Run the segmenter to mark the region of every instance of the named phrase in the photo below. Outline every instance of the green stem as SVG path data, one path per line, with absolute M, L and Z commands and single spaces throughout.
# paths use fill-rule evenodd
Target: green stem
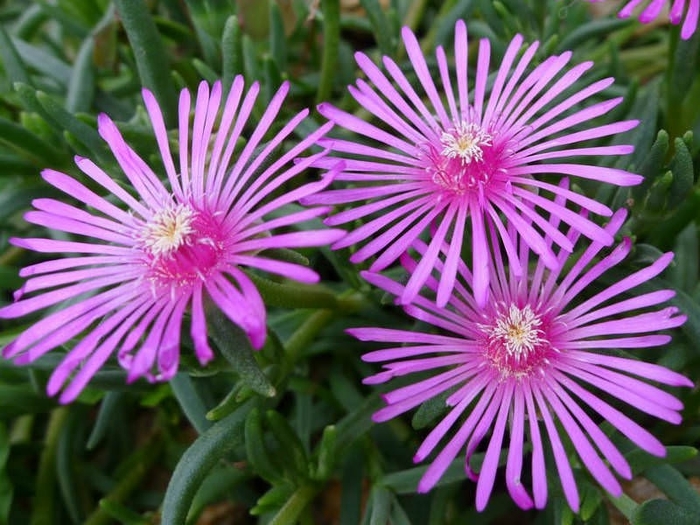
M 297 523 L 298 518 L 301 513 L 316 495 L 317 489 L 314 485 L 305 485 L 298 488 L 287 501 L 277 514 L 271 520 L 268 525 L 293 525 Z
M 161 435 L 156 432 L 152 432 L 149 436 L 146 445 L 140 448 L 127 458 L 121 467 L 129 467 L 117 469 L 125 473 L 118 483 L 103 499 L 111 503 L 122 503 L 138 486 L 154 464 L 159 459 L 163 441 Z M 86 525 L 106 525 L 112 522 L 110 515 L 101 507 L 92 513 L 83 524 Z
M 334 80 L 337 76 L 337 72 L 336 68 L 340 38 L 340 0 L 322 0 L 322 8 L 324 24 L 323 49 L 322 61 L 319 86 L 317 94 L 317 103 L 320 103 L 330 98 Z
M 36 483 L 37 491 L 33 506 L 34 510 L 31 517 L 30 525 L 51 525 L 54 521 L 54 507 L 57 500 L 55 496 L 56 490 L 55 475 L 57 446 L 61 428 L 64 424 L 68 413 L 68 407 L 58 407 L 51 412 L 47 428 L 44 447 L 40 457 L 38 474 Z

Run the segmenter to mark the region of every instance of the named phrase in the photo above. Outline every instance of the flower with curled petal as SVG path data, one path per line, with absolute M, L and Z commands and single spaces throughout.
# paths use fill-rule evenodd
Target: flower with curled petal
M 349 139 L 326 138 L 322 142 L 334 151 L 317 165 L 327 168 L 341 156 L 347 167 L 334 180 L 346 182 L 347 187 L 327 190 L 304 200 L 309 203 L 329 205 L 352 205 L 325 220 L 333 226 L 360 221 L 366 221 L 332 246 L 337 249 L 365 242 L 350 258 L 357 263 L 376 255 L 370 269 L 379 272 L 394 262 L 420 236 L 432 228 L 432 241 L 402 294 L 401 301 L 408 304 L 416 296 L 440 258 L 445 262 L 436 298 L 438 306 L 448 303 L 461 257 L 466 233 L 470 233 L 475 298 L 479 304 L 486 304 L 490 263 L 486 232 L 493 224 L 510 257 L 511 266 L 518 274 L 524 273 L 503 224 L 509 223 L 550 269 L 556 266 L 556 257 L 544 237 L 567 250 L 573 249 L 569 239 L 549 226 L 545 216 L 555 215 L 593 240 L 609 245 L 614 239 L 595 223 L 554 202 L 550 195 L 561 195 L 596 214 L 610 216 L 613 212 L 604 204 L 551 183 L 552 176 L 570 175 L 621 186 L 638 184 L 642 177 L 622 170 L 565 159 L 587 157 L 596 159 L 605 155 L 625 155 L 634 149 L 630 145 L 591 146 L 590 142 L 628 131 L 638 123 L 632 120 L 596 125 L 589 122 L 610 112 L 623 98 L 596 100 L 614 81 L 609 77 L 580 88 L 580 78 L 593 65 L 591 61 L 570 67 L 571 52 L 549 57 L 532 68 L 538 42 L 523 48 L 523 37 L 517 36 L 511 41 L 494 75 L 490 75 L 490 43 L 486 38 L 480 41 L 474 79 L 469 72 L 467 29 L 463 21 L 456 22 L 453 75 L 443 48 L 436 49 L 438 73 L 432 75 L 415 35 L 404 27 L 403 39 L 416 81 L 411 81 L 391 58 L 383 57 L 386 74 L 365 55 L 357 52 L 356 61 L 368 79 L 348 88 L 353 97 L 378 123 L 370 123 L 324 102 L 318 110 L 337 126 L 355 134 Z M 449 248 L 443 256 L 439 247 L 446 242 Z
M 424 439 L 413 459 L 418 463 L 438 451 L 418 485 L 419 493 L 432 489 L 459 453 L 466 450 L 466 474 L 476 482 L 476 509 L 484 510 L 493 489 L 505 438 L 507 442 L 505 484 L 514 501 L 523 509 L 545 507 L 548 490 L 545 451 L 550 450 L 565 497 L 573 511 L 579 511 L 580 499 L 566 444 L 570 444 L 583 465 L 600 485 L 616 497 L 623 493 L 616 475 L 629 479 L 633 475 L 626 459 L 598 425 L 603 419 L 643 450 L 660 457 L 666 453 L 661 442 L 633 419 L 633 409 L 675 424 L 680 422 L 681 401 L 650 382 L 674 386 L 693 386 L 688 379 L 664 367 L 625 356 L 613 355 L 619 349 L 633 350 L 665 345 L 671 336 L 656 332 L 680 326 L 687 318 L 674 307 L 657 308 L 675 294 L 670 290 L 656 290 L 634 295 L 634 288 L 655 277 L 669 265 L 673 255 L 667 252 L 654 263 L 612 283 L 595 287 L 597 279 L 615 267 L 630 251 L 630 239 L 626 239 L 609 253 L 598 259 L 603 243 L 592 241 L 567 271 L 547 269 L 540 259 L 529 276 L 516 274 L 496 252 L 490 270 L 490 300 L 482 308 L 473 300 L 473 275 L 461 263 L 455 290 L 444 309 L 420 294 L 405 310 L 410 316 L 437 328 L 429 333 L 380 328 L 354 328 L 347 331 L 361 340 L 396 344 L 364 355 L 364 361 L 383 363 L 383 371 L 364 380 L 369 384 L 383 383 L 398 377 L 420 374 L 419 379 L 383 394 L 386 406 L 374 414 L 375 422 L 387 421 L 429 400 L 444 395 L 447 412 Z M 366 272 L 365 277 L 375 285 L 399 297 L 406 288 L 382 275 Z M 526 268 L 531 261 L 531 252 L 512 226 L 509 231 L 513 244 L 519 243 L 520 264 Z M 470 458 L 488 434 L 483 463 L 478 475 L 471 469 Z M 605 231 L 614 236 L 625 219 L 624 210 L 614 215 Z M 531 490 L 522 479 L 524 461 L 531 460 Z M 401 258 L 409 273 L 421 264 L 407 254 Z M 440 284 L 431 275 L 426 287 L 435 293 Z M 561 248 L 557 256 L 560 267 L 570 255 Z M 421 257 L 429 248 L 420 240 L 415 247 Z M 580 234 L 571 228 L 566 237 L 575 244 Z
M 46 316 L 32 324 L 4 349 L 3 356 L 23 365 L 31 362 L 53 349 L 77 340 L 53 373 L 46 388 L 51 396 L 63 388 L 60 400 L 65 403 L 75 398 L 98 370 L 114 353 L 128 373 L 128 381 L 144 376 L 150 380 L 169 380 L 179 365 L 181 328 L 186 312 L 190 314 L 190 331 L 197 359 L 204 365 L 215 356 L 208 343 L 205 309 L 216 306 L 247 334 L 254 348 L 261 348 L 266 336 L 266 310 L 258 290 L 242 269 L 247 267 L 310 283 L 319 279 L 312 269 L 268 257 L 265 250 L 326 245 L 339 239 L 343 231 L 328 229 L 275 233 L 275 229 L 285 228 L 327 213 L 323 206 L 284 213 L 284 207 L 327 187 L 334 173 L 286 192 L 277 191 L 325 155 L 325 151 L 296 160 L 332 126 L 321 127 L 280 155 L 275 152 L 305 118 L 309 110 L 302 110 L 263 143 L 290 89 L 286 83 L 277 91 L 242 149 L 235 146 L 242 139 L 260 88 L 256 82 L 246 90 L 242 76 L 235 79 L 224 102 L 221 83 L 200 83 L 190 126 L 191 95 L 187 89 L 181 91 L 179 103 L 178 171 L 175 167 L 162 114 L 153 94 L 144 88 L 143 97 L 167 175 L 166 183 L 124 140 L 116 125 L 104 113 L 98 117 L 99 132 L 111 149 L 129 185 L 123 185 L 87 158 L 76 157 L 76 164 L 92 185 L 101 187 L 107 195 L 99 195 L 75 177 L 47 168 L 42 177 L 58 190 L 90 206 L 90 212 L 58 199 L 37 199 L 25 217 L 28 222 L 78 237 L 80 241 L 62 237 L 13 239 L 14 245 L 40 253 L 75 255 L 39 262 L 20 271 L 28 280 L 15 295 L 16 302 L 0 309 L 0 318 L 17 318 L 48 309 Z

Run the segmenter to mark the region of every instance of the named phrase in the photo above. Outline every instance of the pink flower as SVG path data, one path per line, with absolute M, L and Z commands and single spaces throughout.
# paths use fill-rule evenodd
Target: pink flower
M 422 379 L 384 394 L 387 405 L 373 416 L 376 422 L 386 421 L 444 393 L 448 414 L 430 431 L 413 458 L 417 462 L 425 460 L 435 449 L 439 451 L 417 486 L 419 492 L 430 491 L 462 449 L 466 451 L 465 471 L 476 483 L 476 508 L 484 510 L 492 491 L 506 430 L 509 438 L 504 481 L 514 501 L 522 508 L 545 507 L 547 496 L 544 444 L 548 443 L 566 499 L 574 512 L 579 509 L 580 498 L 564 443 L 571 442 L 581 462 L 602 487 L 617 497 L 623 492 L 613 472 L 626 479 L 632 475 L 628 462 L 597 424 L 602 418 L 644 451 L 659 456 L 666 454 L 663 444 L 631 418 L 634 409 L 677 425 L 680 421 L 681 401 L 648 382 L 677 386 L 693 386 L 688 379 L 661 366 L 615 355 L 619 349 L 633 350 L 664 345 L 672 338 L 657 331 L 678 327 L 687 319 L 675 307 L 655 308 L 675 295 L 670 289 L 633 295 L 633 289 L 661 273 L 671 261 L 673 253 L 666 253 L 654 263 L 609 285 L 595 284 L 596 279 L 616 266 L 631 251 L 629 238 L 601 258 L 602 242 L 592 241 L 566 273 L 548 270 L 540 259 L 529 276 L 515 274 L 496 251 L 491 268 L 490 301 L 482 308 L 473 301 L 473 275 L 461 263 L 455 290 L 445 308 L 437 307 L 433 301 L 420 295 L 404 309 L 411 316 L 440 330 L 429 333 L 379 328 L 358 328 L 347 330 L 360 340 L 395 343 L 394 347 L 366 353 L 364 361 L 384 363 L 383 371 L 364 380 L 369 384 L 385 383 L 393 378 L 418 373 Z M 406 288 L 381 275 L 367 272 L 368 281 L 399 297 Z M 476 475 L 470 467 L 470 457 L 490 432 L 480 473 Z M 526 448 L 531 448 L 531 493 L 521 478 Z M 614 236 L 624 220 L 625 211 L 615 213 L 605 231 Z M 531 263 L 529 250 L 521 238 L 518 247 L 521 266 Z M 414 271 L 419 263 L 405 254 L 401 260 L 409 271 Z M 580 233 L 571 227 L 566 237 L 574 244 Z M 560 248 L 557 258 L 561 266 L 570 254 Z M 416 249 L 421 257 L 429 248 L 419 241 Z M 432 277 L 427 283 L 434 293 L 440 284 Z M 631 406 L 619 409 L 604 398 Z M 517 242 L 515 228 L 508 228 L 513 243 Z M 489 232 L 491 237 L 498 235 L 493 226 Z M 563 440 L 559 428 L 569 437 Z
M 455 48 L 455 76 L 451 75 L 444 49 L 438 47 L 436 54 L 439 75 L 430 72 L 415 35 L 404 27 L 403 39 L 417 82 L 411 83 L 396 63 L 384 56 L 385 73 L 362 53 L 355 54 L 358 65 L 370 81 L 359 80 L 348 88 L 361 107 L 377 119 L 377 126 L 328 104 L 321 104 L 318 111 L 341 127 L 358 135 L 358 140 L 326 139 L 322 143 L 346 158 L 346 168 L 335 180 L 349 182 L 349 187 L 325 191 L 304 202 L 329 205 L 354 204 L 326 220 L 328 225 L 338 225 L 363 219 L 364 223 L 332 246 L 336 249 L 365 242 L 350 258 L 355 264 L 377 255 L 370 269 L 379 272 L 395 261 L 420 235 L 432 228 L 432 240 L 401 296 L 403 304 L 413 300 L 440 259 L 440 245 L 448 243 L 436 304 L 446 305 L 453 287 L 469 218 L 475 298 L 480 305 L 487 301 L 489 259 L 486 230 L 493 224 L 510 254 L 513 250 L 502 222 L 513 224 L 530 248 L 541 256 L 548 268 L 555 268 L 556 258 L 544 235 L 570 252 L 572 243 L 547 224 L 541 213 L 558 217 L 592 239 L 608 245 L 613 242 L 609 234 L 594 223 L 555 203 L 547 194 L 561 195 L 599 215 L 610 216 L 611 209 L 581 194 L 558 188 L 546 175 L 571 175 L 622 186 L 638 184 L 642 177 L 622 170 L 568 161 L 572 157 L 630 154 L 632 146 L 598 146 L 579 144 L 627 131 L 637 125 L 637 120 L 585 127 L 586 123 L 611 111 L 622 101 L 620 97 L 581 107 L 587 100 L 598 95 L 614 82 L 610 77 L 580 88 L 579 79 L 593 64 L 589 62 L 568 68 L 571 52 L 549 57 L 534 68 L 530 66 L 539 44 L 535 42 L 520 53 L 524 38 L 516 36 L 511 42 L 494 76 L 489 76 L 490 45 L 487 39 L 480 40 L 475 79 L 469 79 L 467 30 L 463 21 L 456 23 Z M 524 271 L 513 256 L 510 262 L 518 275 Z M 328 156 L 317 164 L 327 168 L 335 160 Z
M 145 375 L 149 380 L 169 380 L 177 371 L 180 353 L 180 331 L 186 311 L 191 315 L 190 331 L 198 360 L 204 365 L 214 357 L 207 341 L 206 303 L 212 303 L 247 334 L 254 348 L 262 347 L 266 334 L 266 311 L 258 291 L 241 268 L 248 267 L 309 283 L 319 280 L 315 271 L 267 257 L 264 250 L 326 245 L 344 234 L 339 230 L 313 230 L 276 234 L 272 231 L 326 214 L 324 207 L 281 213 L 283 207 L 328 186 L 333 174 L 283 193 L 276 191 L 323 156 L 324 152 L 293 161 L 328 131 L 330 125 L 323 126 L 280 156 L 273 153 L 309 113 L 302 110 L 266 142 L 261 142 L 276 119 L 289 88 L 285 83 L 275 95 L 241 151 L 235 151 L 260 89 L 257 83 L 245 90 L 242 76 L 235 79 L 222 109 L 222 83 L 200 83 L 190 129 L 190 92 L 182 90 L 179 105 L 179 170 L 174 164 L 161 111 L 152 93 L 144 89 L 143 96 L 167 174 L 167 184 L 162 183 L 154 170 L 127 145 L 115 124 L 105 115 L 98 116 L 99 131 L 116 158 L 128 182 L 123 184 L 86 158 L 76 157 L 76 164 L 90 184 L 63 173 L 48 169 L 41 174 L 49 184 L 89 206 L 90 212 L 56 199 L 36 199 L 26 221 L 64 233 L 56 238 L 12 239 L 16 246 L 42 253 L 75 255 L 43 262 L 22 269 L 21 275 L 29 278 L 16 296 L 16 302 L 0 309 L 0 318 L 15 318 L 50 309 L 4 349 L 3 356 L 24 365 L 75 338 L 79 339 L 52 374 L 46 390 L 53 396 L 62 388 L 61 402 L 71 402 L 113 353 L 128 372 L 128 382 Z M 109 194 L 102 197 L 89 188 L 99 186 Z M 65 233 L 83 237 L 83 241 L 65 239 Z
M 631 0 L 618 12 L 618 17 L 622 18 L 626 18 L 632 15 L 633 11 L 641 4 L 646 5 L 638 17 L 642 23 L 648 23 L 657 18 L 667 4 L 671 4 L 669 15 L 669 19 L 671 23 L 677 25 L 683 20 L 681 31 L 681 38 L 685 40 L 689 39 L 696 31 L 698 23 L 698 18 L 700 11 L 700 0 Z M 588 0 L 591 2 L 600 2 L 603 0 Z M 686 4 L 688 5 L 686 13 Z

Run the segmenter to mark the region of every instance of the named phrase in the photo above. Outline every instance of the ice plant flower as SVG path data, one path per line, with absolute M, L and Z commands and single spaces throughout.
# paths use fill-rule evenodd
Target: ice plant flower
M 632 0 L 625 4 L 624 6 L 618 13 L 618 18 L 626 18 L 631 16 L 636 8 L 641 5 L 645 6 L 638 17 L 641 23 L 648 23 L 658 18 L 666 6 L 670 4 L 670 9 L 668 17 L 671 23 L 677 25 L 683 22 L 681 28 L 681 38 L 685 40 L 689 39 L 695 32 L 697 28 L 700 11 L 700 0 Z M 591 2 L 600 2 L 603 0 L 588 0 Z
M 23 365 L 76 338 L 76 342 L 54 371 L 46 389 L 51 396 L 62 390 L 61 403 L 73 400 L 107 359 L 115 353 L 130 382 L 142 376 L 150 380 L 169 380 L 179 365 L 181 328 L 187 312 L 196 356 L 203 365 L 214 357 L 207 339 L 206 304 L 219 308 L 231 321 L 243 329 L 256 349 L 263 345 L 266 335 L 266 311 L 259 292 L 242 269 L 248 267 L 309 283 L 319 280 L 315 272 L 305 267 L 270 258 L 265 250 L 326 245 L 344 235 L 341 230 L 273 231 L 328 213 L 323 207 L 284 212 L 283 207 L 328 186 L 332 174 L 283 192 L 277 191 L 326 153 L 296 159 L 330 129 L 326 124 L 281 155 L 277 150 L 309 113 L 303 109 L 272 136 L 266 137 L 290 89 L 286 82 L 273 97 L 256 126 L 249 119 L 260 88 L 256 82 L 246 89 L 242 77 L 236 77 L 224 102 L 221 82 L 199 84 L 191 123 L 191 95 L 185 88 L 179 96 L 178 170 L 174 164 L 162 113 L 152 93 L 144 88 L 143 98 L 161 155 L 167 182 L 157 176 L 158 169 L 150 167 L 124 140 L 116 125 L 104 113 L 98 117 L 99 134 L 109 145 L 128 183 L 121 183 L 87 158 L 76 157 L 77 166 L 91 183 L 90 187 L 72 176 L 48 168 L 41 175 L 52 186 L 89 206 L 89 211 L 60 200 L 44 198 L 33 201 L 34 210 L 24 215 L 28 222 L 62 232 L 62 237 L 12 239 L 16 246 L 44 254 L 75 254 L 38 263 L 20 270 L 28 279 L 15 296 L 16 301 L 0 310 L 0 318 L 16 318 L 51 309 L 3 349 L 3 356 Z M 247 126 L 253 126 L 244 147 L 236 147 Z M 99 186 L 106 195 L 100 195 L 90 188 Z M 65 234 L 79 236 L 76 240 L 65 238 Z
M 305 202 L 329 205 L 353 205 L 327 219 L 329 226 L 361 220 L 365 222 L 332 246 L 338 248 L 364 243 L 350 258 L 357 263 L 376 255 L 370 269 L 377 272 L 389 266 L 421 235 L 433 227 L 432 242 L 402 294 L 401 301 L 407 303 L 416 296 L 440 257 L 440 246 L 446 241 L 449 246 L 436 299 L 439 306 L 447 303 L 454 281 L 466 233 L 471 237 L 476 302 L 486 303 L 489 261 L 486 232 L 492 222 L 509 253 L 513 253 L 510 238 L 505 232 L 503 222 L 511 223 L 528 244 L 553 269 L 556 258 L 543 236 L 550 236 L 555 243 L 571 251 L 571 242 L 549 226 L 541 214 L 554 214 L 594 240 L 610 245 L 613 238 L 596 224 L 559 205 L 540 192 L 562 195 L 595 213 L 610 217 L 611 209 L 585 196 L 561 189 L 544 175 L 568 175 L 623 186 L 638 184 L 642 177 L 622 170 L 565 160 L 572 157 L 599 156 L 629 154 L 634 148 L 628 145 L 594 146 L 585 143 L 627 131 L 638 124 L 634 120 L 594 126 L 588 122 L 609 112 L 623 100 L 615 98 L 585 105 L 614 82 L 610 77 L 580 88 L 579 78 L 593 65 L 590 61 L 569 68 L 571 52 L 548 58 L 535 67 L 531 65 L 539 42 L 527 46 L 521 54 L 524 39 L 518 35 L 510 42 L 493 78 L 490 74 L 490 45 L 487 39 L 480 40 L 475 77 L 469 79 L 467 29 L 463 21 L 456 22 L 453 75 L 443 48 L 436 48 L 438 74 L 431 74 L 415 35 L 407 27 L 402 30 L 403 39 L 417 82 L 411 82 L 395 62 L 384 56 L 385 73 L 364 54 L 356 53 L 356 61 L 369 82 L 359 79 L 348 91 L 377 120 L 375 125 L 324 102 L 318 110 L 338 126 L 356 134 L 349 139 L 323 139 L 336 157 L 346 158 L 346 168 L 335 180 L 349 183 L 348 187 L 321 192 Z M 515 256 L 509 262 L 518 274 L 523 272 Z M 336 160 L 329 156 L 318 164 L 326 167 Z
M 626 479 L 633 475 L 625 458 L 597 424 L 603 419 L 640 448 L 661 457 L 666 450 L 659 440 L 632 419 L 635 410 L 675 424 L 680 422 L 681 401 L 649 382 L 678 386 L 693 386 L 687 378 L 661 366 L 614 354 L 620 349 L 632 350 L 668 344 L 671 336 L 655 332 L 680 326 L 687 318 L 674 307 L 657 307 L 675 294 L 668 289 L 634 295 L 634 289 L 660 273 L 671 261 L 673 253 L 666 253 L 655 262 L 609 285 L 596 285 L 596 279 L 616 266 L 631 250 L 629 238 L 597 260 L 603 246 L 598 240 L 589 244 L 567 272 L 548 270 L 540 259 L 530 276 L 516 275 L 496 252 L 491 268 L 490 301 L 482 308 L 473 299 L 473 275 L 461 263 L 454 292 L 444 309 L 422 295 L 403 308 L 408 314 L 437 328 L 429 333 L 381 328 L 354 328 L 347 331 L 361 340 L 396 344 L 391 348 L 372 351 L 362 356 L 365 361 L 383 363 L 383 371 L 364 380 L 369 384 L 383 383 L 397 377 L 420 373 L 420 379 L 384 394 L 386 405 L 372 416 L 377 423 L 389 420 L 437 396 L 445 395 L 447 412 L 424 439 L 413 459 L 419 463 L 438 451 L 418 485 L 418 492 L 430 491 L 461 451 L 466 450 L 466 474 L 476 482 L 476 509 L 483 510 L 492 492 L 506 432 L 508 445 L 504 481 L 514 501 L 522 508 L 544 508 L 548 496 L 545 447 L 550 449 L 569 507 L 578 512 L 580 499 L 565 443 L 571 442 L 580 462 L 606 491 L 619 497 L 622 488 L 613 472 Z M 368 281 L 399 297 L 406 288 L 380 274 L 366 273 Z M 470 457 L 488 434 L 481 471 L 475 475 L 470 465 Z M 512 243 L 519 242 L 520 263 L 525 268 L 531 261 L 531 252 L 510 227 Z M 618 231 L 626 213 L 616 212 L 606 229 L 612 235 Z M 531 449 L 531 484 L 521 479 L 527 449 Z M 420 264 L 407 254 L 401 260 L 410 272 Z M 426 288 L 435 292 L 440 285 L 431 277 Z M 557 256 L 561 264 L 570 255 L 561 248 Z M 424 255 L 428 247 L 419 240 L 418 255 Z M 579 234 L 570 228 L 568 238 L 575 243 Z

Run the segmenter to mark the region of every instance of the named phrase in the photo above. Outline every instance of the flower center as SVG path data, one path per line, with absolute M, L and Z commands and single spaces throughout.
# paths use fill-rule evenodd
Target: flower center
M 427 170 L 431 177 L 432 182 L 442 189 L 453 195 L 461 195 L 468 192 L 476 191 L 482 193 L 485 187 L 490 184 L 493 175 L 498 169 L 498 159 L 493 147 L 493 137 L 477 124 L 460 121 L 452 128 L 441 133 L 439 144 L 435 144 L 429 149 Z
M 518 378 L 530 375 L 532 371 L 547 362 L 547 355 L 553 350 L 544 332 L 542 318 L 532 310 L 529 304 L 521 308 L 512 303 L 507 310 L 499 312 L 494 324 L 480 324 L 479 327 L 485 335 L 485 355 L 487 359 L 500 373 L 502 377 L 507 378 L 513 377 Z
M 192 207 L 179 203 L 174 205 L 170 205 L 159 212 L 148 222 L 141 233 L 141 236 L 145 249 L 155 257 L 166 256 L 172 253 L 185 243 L 189 235 L 194 233 L 192 226 L 195 213 Z
M 200 210 L 189 204 L 178 203 L 170 205 L 154 215 L 143 228 L 140 235 L 141 246 L 149 269 L 148 277 L 155 287 L 174 288 L 191 285 L 197 280 L 205 280 L 210 271 L 219 265 L 226 246 L 225 227 L 215 215 L 206 210 Z
M 461 122 L 448 132 L 443 132 L 440 141 L 443 148 L 441 152 L 441 156 L 451 159 L 458 158 L 463 165 L 470 164 L 474 161 L 483 161 L 483 153 L 482 146 L 491 146 L 492 137 L 486 133 L 477 125 L 472 123 L 468 124 Z

